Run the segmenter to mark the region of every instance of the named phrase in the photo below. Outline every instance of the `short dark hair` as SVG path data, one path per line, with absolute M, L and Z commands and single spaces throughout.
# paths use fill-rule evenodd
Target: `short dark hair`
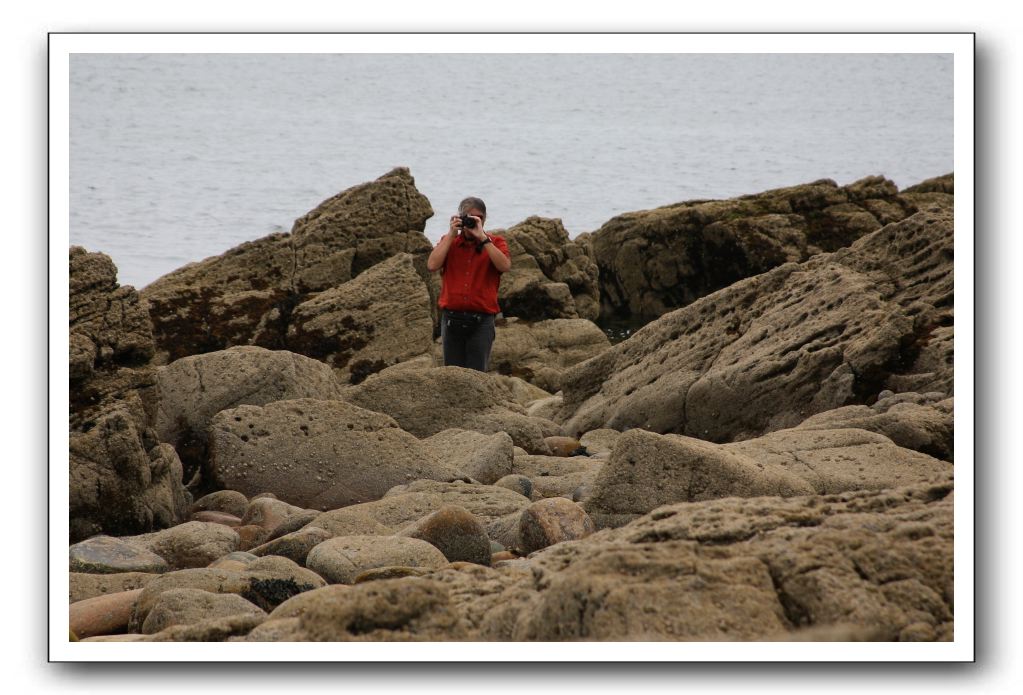
M 477 197 L 467 197 L 461 201 L 458 208 L 460 214 L 466 214 L 469 210 L 474 208 L 479 210 L 483 213 L 482 218 L 485 222 L 486 216 L 486 206 L 483 200 Z

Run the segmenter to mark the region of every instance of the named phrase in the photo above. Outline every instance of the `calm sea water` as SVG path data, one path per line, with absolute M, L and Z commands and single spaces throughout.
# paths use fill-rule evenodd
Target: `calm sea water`
M 508 227 L 533 214 L 562 219 L 571 236 L 596 229 L 615 214 L 693 199 L 730 197 L 827 177 L 844 184 L 870 174 L 885 174 L 901 188 L 953 170 L 952 57 L 947 55 L 873 54 L 843 55 L 607 55 L 485 55 L 76 54 L 71 57 L 70 242 L 109 254 L 118 266 L 120 283 L 142 287 L 171 270 L 272 232 L 290 230 L 293 220 L 340 190 L 376 178 L 396 166 L 408 166 L 437 213 L 427 224 L 427 235 L 436 242 L 460 199 L 472 194 L 488 203 L 488 228 Z

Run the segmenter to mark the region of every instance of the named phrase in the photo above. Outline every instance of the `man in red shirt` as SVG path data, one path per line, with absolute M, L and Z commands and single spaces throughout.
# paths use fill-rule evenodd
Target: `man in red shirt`
M 449 231 L 438 243 L 429 256 L 426 267 L 432 272 L 442 270 L 442 290 L 438 304 L 441 309 L 441 333 L 445 366 L 460 366 L 486 372 L 496 331 L 495 318 L 500 311 L 497 298 L 501 275 L 512 267 L 507 243 L 502 237 L 485 233 L 486 205 L 480 198 L 470 197 L 459 203 L 459 214 L 451 217 Z

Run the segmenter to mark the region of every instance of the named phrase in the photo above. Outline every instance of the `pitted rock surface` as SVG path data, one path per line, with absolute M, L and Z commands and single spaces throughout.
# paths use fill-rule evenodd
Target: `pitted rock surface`
M 388 416 L 365 410 L 346 402 L 299 399 L 269 403 L 264 406 L 244 406 L 222 411 L 212 419 L 210 468 L 219 485 L 249 495 L 268 490 L 302 508 L 326 510 L 378 499 L 395 485 L 425 478 L 448 480 L 463 476 L 459 471 L 435 459 L 419 440 L 403 430 Z
M 522 405 L 507 400 L 504 390 L 487 374 L 459 367 L 437 367 L 425 369 L 389 371 L 374 375 L 344 394 L 343 398 L 361 407 L 391 415 L 405 431 L 421 438 L 429 437 L 446 429 L 459 428 L 487 434 L 504 431 L 511 436 L 513 443 L 533 453 L 549 453 L 543 437 L 556 433 L 558 427 L 552 422 L 527 416 Z
M 802 264 L 790 263 L 732 285 L 650 323 L 627 340 L 566 372 L 563 377 L 563 431 L 571 435 L 603 427 L 621 430 L 636 427 L 662 433 L 684 434 L 718 442 L 739 440 L 798 424 L 809 416 L 841 406 L 866 402 L 898 375 L 914 371 L 919 348 L 943 321 L 951 320 L 952 218 L 948 211 L 935 209 L 886 227 L 833 254 L 822 254 Z M 911 256 L 901 263 L 891 247 Z
M 568 234 L 560 220 L 533 216 L 506 230 L 494 230 L 507 240 L 512 262 L 511 269 L 503 275 L 499 291 L 499 303 L 505 316 L 537 321 L 548 319 L 581 319 L 595 320 L 599 313 L 599 291 L 597 266 L 587 253 L 587 247 L 569 239 Z

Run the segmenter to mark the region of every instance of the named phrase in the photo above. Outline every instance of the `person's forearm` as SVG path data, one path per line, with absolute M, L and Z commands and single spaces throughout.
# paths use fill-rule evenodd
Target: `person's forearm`
M 427 269 L 431 272 L 435 272 L 444 266 L 445 260 L 451 245 L 451 235 L 447 233 L 438 243 L 431 252 L 428 258 L 427 265 Z
M 497 270 L 501 273 L 507 272 L 511 266 L 510 258 L 507 256 L 492 242 L 483 245 L 491 261 Z

